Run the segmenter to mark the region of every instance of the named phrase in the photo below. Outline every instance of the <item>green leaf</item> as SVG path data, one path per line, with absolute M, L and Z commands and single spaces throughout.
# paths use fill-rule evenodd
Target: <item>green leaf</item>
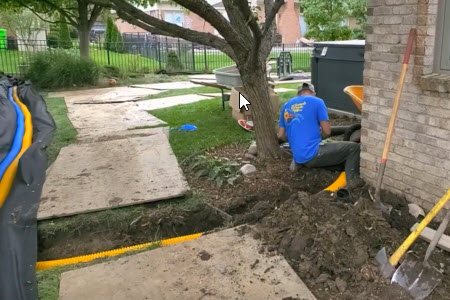
M 199 171 L 195 173 L 195 176 L 198 178 L 204 176 L 206 176 L 208 174 L 208 170 L 206 169 L 203 169 L 199 170 Z
M 217 177 L 216 180 L 216 184 L 219 188 L 220 187 L 223 185 L 223 178 L 219 177 Z
M 189 170 L 193 171 L 191 170 L 193 170 L 198 166 L 202 164 L 202 162 L 200 161 L 195 161 L 189 166 Z
M 234 185 L 234 183 L 237 178 L 238 177 L 232 177 L 227 179 L 228 184 L 233 185 Z
M 212 180 L 214 180 L 218 174 L 219 172 L 216 170 L 214 169 L 210 171 L 208 177 Z

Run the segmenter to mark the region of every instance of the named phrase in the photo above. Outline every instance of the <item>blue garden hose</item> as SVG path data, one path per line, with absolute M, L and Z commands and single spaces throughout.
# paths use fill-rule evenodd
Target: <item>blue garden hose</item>
M 14 107 L 17 116 L 16 123 L 16 130 L 11 148 L 9 152 L 5 157 L 0 163 L 0 180 L 1 180 L 5 172 L 8 167 L 19 153 L 22 145 L 22 141 L 24 134 L 24 116 L 20 108 L 14 101 L 12 95 L 12 88 L 9 88 L 8 93 L 8 98 L 12 103 Z

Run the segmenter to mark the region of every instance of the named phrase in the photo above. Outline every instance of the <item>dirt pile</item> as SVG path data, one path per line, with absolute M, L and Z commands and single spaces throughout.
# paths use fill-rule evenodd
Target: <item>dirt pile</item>
M 374 258 L 379 249 L 386 246 L 390 254 L 401 243 L 405 235 L 390 226 L 386 220 L 372 209 L 370 200 L 361 197 L 356 205 L 337 202 L 329 193 L 324 192 L 311 196 L 304 192 L 300 192 L 296 195 L 291 197 L 272 213 L 261 220 L 258 228 L 262 237 L 284 255 L 294 269 L 319 299 L 411 299 L 399 286 L 390 285 L 384 278 L 380 277 Z M 449 281 L 448 276 L 428 299 L 450 299 L 448 292 Z M 447 254 L 439 257 L 436 261 L 445 261 L 445 266 L 450 262 L 450 258 Z

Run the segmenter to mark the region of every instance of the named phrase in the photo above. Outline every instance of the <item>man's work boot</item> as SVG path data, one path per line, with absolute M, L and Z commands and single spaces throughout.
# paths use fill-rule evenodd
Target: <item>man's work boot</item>
M 364 187 L 366 183 L 365 182 L 363 179 L 358 177 L 359 178 L 356 178 L 347 183 L 346 187 L 345 188 L 350 192 L 356 189 Z
M 289 169 L 291 172 L 296 172 L 298 170 L 298 166 L 294 159 L 292 159 Z

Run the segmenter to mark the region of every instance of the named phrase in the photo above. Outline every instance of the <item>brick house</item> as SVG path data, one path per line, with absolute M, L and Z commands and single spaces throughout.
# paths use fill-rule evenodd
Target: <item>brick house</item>
M 361 170 L 362 176 L 371 183 L 375 184 L 378 162 L 381 155 L 397 82 L 401 68 L 402 59 L 410 28 L 417 28 L 418 35 L 407 74 L 394 135 L 384 180 L 384 188 L 398 194 L 406 195 L 407 200 L 418 204 L 428 210 L 439 200 L 450 186 L 450 0 L 368 0 L 368 22 L 365 59 L 364 82 L 364 99 L 362 115 L 362 137 Z
M 145 11 L 153 16 L 180 26 L 203 32 L 207 32 L 217 34 L 216 30 L 212 26 L 197 15 L 191 12 L 188 12 L 180 7 L 173 4 L 166 0 L 152 6 Z M 300 13 L 299 0 L 287 0 L 287 4 L 282 7 L 276 18 L 278 32 L 281 36 L 281 42 L 288 44 L 296 43 L 301 39 L 300 22 Z M 125 33 L 145 33 L 146 31 L 142 29 L 121 20 L 117 20 L 116 23 L 120 32 Z M 226 12 L 221 0 L 208 0 L 209 3 L 226 17 Z M 262 18 L 264 15 L 264 9 L 263 0 L 252 0 L 252 5 L 259 7 L 259 13 Z

